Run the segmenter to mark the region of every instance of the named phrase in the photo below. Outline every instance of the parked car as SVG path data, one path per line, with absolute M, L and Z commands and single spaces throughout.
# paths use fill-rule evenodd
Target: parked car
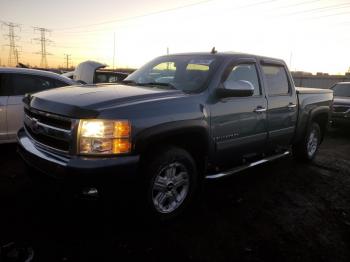
M 18 132 L 19 151 L 25 161 L 34 170 L 40 170 L 50 176 L 66 182 L 77 192 L 93 196 L 106 193 L 121 178 L 134 178 L 130 194 L 140 194 L 139 202 L 144 201 L 149 213 L 162 220 L 170 219 L 180 214 L 193 199 L 202 179 L 216 179 L 231 175 L 248 168 L 288 155 L 292 149 L 298 159 L 312 161 L 326 132 L 333 95 L 331 90 L 296 88 L 286 65 L 282 60 L 239 53 L 187 53 L 156 58 L 126 78 L 123 84 L 67 88 L 67 87 L 41 92 L 28 97 L 25 102 L 25 127 Z
M 331 87 L 334 93 L 334 100 L 332 114 L 332 122 L 333 126 L 335 126 L 339 123 L 350 123 L 350 82 L 340 82 Z
M 8 143 L 15 142 L 17 132 L 23 125 L 23 106 L 22 99 L 26 93 L 32 93 L 49 89 L 75 84 L 76 82 L 70 79 L 51 72 L 22 68 L 0 68 L 0 143 Z
M 79 64 L 74 71 L 67 72 L 62 75 L 84 84 L 110 83 L 116 83 L 121 81 L 125 79 L 128 75 L 128 73 L 120 72 L 104 69 L 108 65 L 93 61 L 86 61 Z

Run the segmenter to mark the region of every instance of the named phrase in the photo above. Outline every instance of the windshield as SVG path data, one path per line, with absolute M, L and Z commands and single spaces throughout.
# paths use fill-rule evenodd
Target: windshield
M 349 97 L 350 97 L 350 84 L 338 84 L 336 85 L 332 88 L 334 92 L 334 96 Z
M 203 89 L 206 85 L 211 74 L 216 68 L 216 58 L 212 55 L 173 55 L 156 58 L 130 75 L 123 82 L 139 85 L 143 85 L 156 86 L 157 88 L 174 89 L 180 90 L 186 92 L 196 92 Z

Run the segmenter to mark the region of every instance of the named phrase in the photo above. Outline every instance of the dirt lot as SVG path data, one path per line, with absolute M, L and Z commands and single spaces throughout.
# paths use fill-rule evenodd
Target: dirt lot
M 67 210 L 47 200 L 38 201 L 37 195 L 25 175 L 23 165 L 16 154 L 14 146 L 1 146 L 2 155 L 0 161 L 0 246 L 13 242 L 13 246 L 3 248 L 1 258 L 21 256 L 23 252 L 34 253 L 34 261 L 120 261 L 138 259 L 145 261 L 163 260 L 246 261 L 350 261 L 350 127 L 330 131 L 314 163 L 310 165 L 299 164 L 290 157 L 265 165 L 224 180 L 215 182 L 207 182 L 197 207 L 176 223 L 167 225 L 152 225 L 145 223 L 142 215 L 135 212 L 125 213 L 117 205 L 115 214 L 111 215 L 98 203 L 84 203 L 78 208 Z M 17 247 L 17 255 L 12 247 Z

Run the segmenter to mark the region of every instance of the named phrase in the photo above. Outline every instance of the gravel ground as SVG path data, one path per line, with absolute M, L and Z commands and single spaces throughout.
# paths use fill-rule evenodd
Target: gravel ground
M 85 202 L 73 208 L 66 208 L 47 199 L 40 199 L 26 177 L 23 164 L 17 155 L 15 145 L 0 145 L 3 153 L 0 160 L 0 246 L 0 261 L 23 261 L 28 255 L 33 255 L 33 261 L 119 261 L 140 259 L 148 261 L 162 260 L 171 261 L 180 260 L 229 261 L 350 261 L 350 126 L 337 129 L 332 129 L 327 136 L 314 163 L 309 165 L 297 163 L 290 157 L 264 165 L 223 180 L 214 182 L 206 182 L 203 192 L 196 207 L 175 223 L 164 225 L 147 223 L 143 215 L 132 210 L 126 211 L 116 204 L 113 215 L 97 202 Z M 128 195 L 124 194 L 119 200 L 127 202 Z

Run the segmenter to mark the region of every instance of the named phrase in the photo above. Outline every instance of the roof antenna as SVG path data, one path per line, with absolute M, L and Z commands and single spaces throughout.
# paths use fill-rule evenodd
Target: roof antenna
M 217 51 L 214 46 L 211 51 L 211 54 L 216 54 L 217 52 Z

